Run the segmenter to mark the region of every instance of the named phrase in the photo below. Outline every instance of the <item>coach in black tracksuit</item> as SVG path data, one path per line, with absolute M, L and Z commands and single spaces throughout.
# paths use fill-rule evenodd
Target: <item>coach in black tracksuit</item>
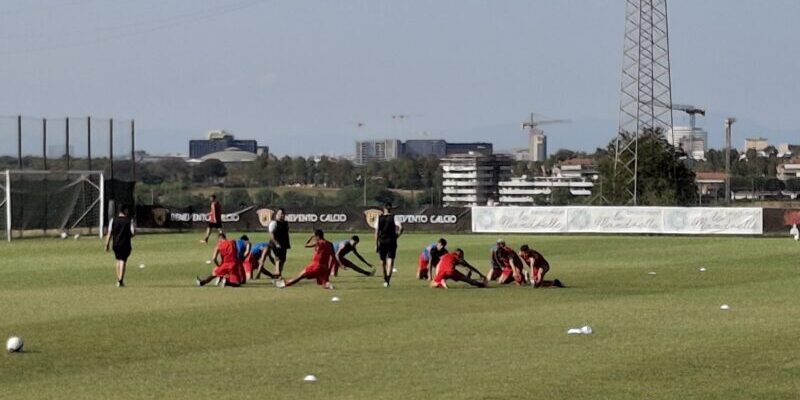
M 392 204 L 386 203 L 383 208 L 383 214 L 378 217 L 375 234 L 377 251 L 380 257 L 383 269 L 384 279 L 384 287 L 389 287 L 394 265 L 398 243 L 398 238 L 402 235 L 403 229 L 402 225 L 395 220 L 395 216 L 391 212 Z
M 124 278 L 127 260 L 132 251 L 131 239 L 135 234 L 135 226 L 130 216 L 129 206 L 122 206 L 118 215 L 109 222 L 108 231 L 105 242 L 105 251 L 108 252 L 112 247 L 114 252 L 116 261 L 117 287 L 124 287 Z
M 274 244 L 273 253 L 275 255 L 276 263 L 275 262 L 276 270 L 275 272 L 276 278 L 280 278 L 287 258 L 287 251 L 291 248 L 288 222 L 285 221 L 285 211 L 283 208 L 279 208 L 276 212 L 274 220 L 270 222 L 269 227 L 270 241 Z

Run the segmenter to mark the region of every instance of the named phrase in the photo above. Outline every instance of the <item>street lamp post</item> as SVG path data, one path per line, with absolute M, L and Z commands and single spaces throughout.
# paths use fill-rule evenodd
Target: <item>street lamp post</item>
M 732 125 L 736 122 L 736 118 L 730 117 L 724 121 L 725 133 L 725 171 L 726 175 L 725 180 L 725 192 L 726 204 L 730 205 L 731 201 L 730 169 L 731 163 L 730 157 L 731 153 L 731 129 Z

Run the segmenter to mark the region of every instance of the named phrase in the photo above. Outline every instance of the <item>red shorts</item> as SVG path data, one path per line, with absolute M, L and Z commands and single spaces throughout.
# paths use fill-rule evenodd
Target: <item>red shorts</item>
M 519 283 L 523 283 L 523 278 L 521 272 L 518 277 L 513 277 L 514 273 L 513 268 L 507 265 L 507 266 L 503 268 L 499 281 L 501 283 L 509 283 L 513 280 Z
M 244 261 L 243 267 L 244 265 L 244 269 L 247 274 L 251 274 L 253 271 L 257 271 L 259 268 L 259 260 L 254 257 L 250 256 Z
M 424 255 L 420 255 L 418 261 L 418 272 L 423 272 L 428 270 L 428 266 L 429 260 L 424 257 Z
M 435 276 L 433 281 L 438 287 L 442 282 L 447 279 L 451 279 L 458 274 L 460 275 L 455 269 L 451 269 L 439 268 Z
M 215 267 L 212 272 L 212 275 L 216 277 L 223 277 L 227 276 L 231 274 L 235 267 L 235 264 L 231 263 L 225 263 L 223 264 Z
M 330 269 L 325 266 L 313 263 L 306 266 L 304 270 L 305 278 L 308 279 L 316 279 L 318 285 L 323 285 L 329 281 Z

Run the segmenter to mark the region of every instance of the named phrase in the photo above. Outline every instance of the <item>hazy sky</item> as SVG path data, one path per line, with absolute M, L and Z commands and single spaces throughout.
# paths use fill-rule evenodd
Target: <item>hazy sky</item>
M 255 138 L 279 154 L 353 153 L 356 138 L 443 138 L 449 140 L 490 140 L 503 149 L 527 146 L 520 124 L 532 110 L 549 118 L 568 118 L 572 123 L 547 126 L 551 152 L 559 148 L 593 149 L 610 141 L 617 128 L 624 0 L 460 0 L 260 0 L 143 0 L 131 1 L 71 0 L 0 0 L 0 115 L 135 117 L 139 146 L 152 153 L 188 152 L 188 138 L 203 138 L 209 129 L 225 128 L 241 138 Z M 745 136 L 763 135 L 775 142 L 799 142 L 800 75 L 800 0 L 670 0 L 669 7 L 674 102 L 708 107 L 709 115 L 699 123 L 709 129 L 714 147 L 721 144 L 723 118 L 732 114 L 742 122 L 735 127 L 734 143 L 738 148 Z M 15 135 L 13 121 L 0 118 L 0 153 L 14 151 Z M 676 124 L 687 122 L 683 115 L 675 113 Z M 392 119 L 391 115 L 409 115 L 405 120 Z

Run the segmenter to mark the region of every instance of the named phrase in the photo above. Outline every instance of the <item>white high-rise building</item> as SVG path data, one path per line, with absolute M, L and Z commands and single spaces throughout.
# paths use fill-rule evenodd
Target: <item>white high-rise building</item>
M 476 153 L 452 155 L 442 159 L 440 163 L 443 173 L 443 200 L 446 206 L 469 206 L 484 205 L 498 200 L 498 182 L 510 179 L 513 162 L 511 157 L 504 155 L 487 155 Z
M 542 130 L 534 129 L 529 134 L 529 144 L 528 155 L 530 161 L 545 161 L 547 158 L 547 138 Z
M 666 134 L 667 141 L 676 148 L 681 148 L 691 158 L 697 160 L 705 159 L 705 153 L 708 148 L 708 133 L 701 128 L 696 128 L 676 126 Z

